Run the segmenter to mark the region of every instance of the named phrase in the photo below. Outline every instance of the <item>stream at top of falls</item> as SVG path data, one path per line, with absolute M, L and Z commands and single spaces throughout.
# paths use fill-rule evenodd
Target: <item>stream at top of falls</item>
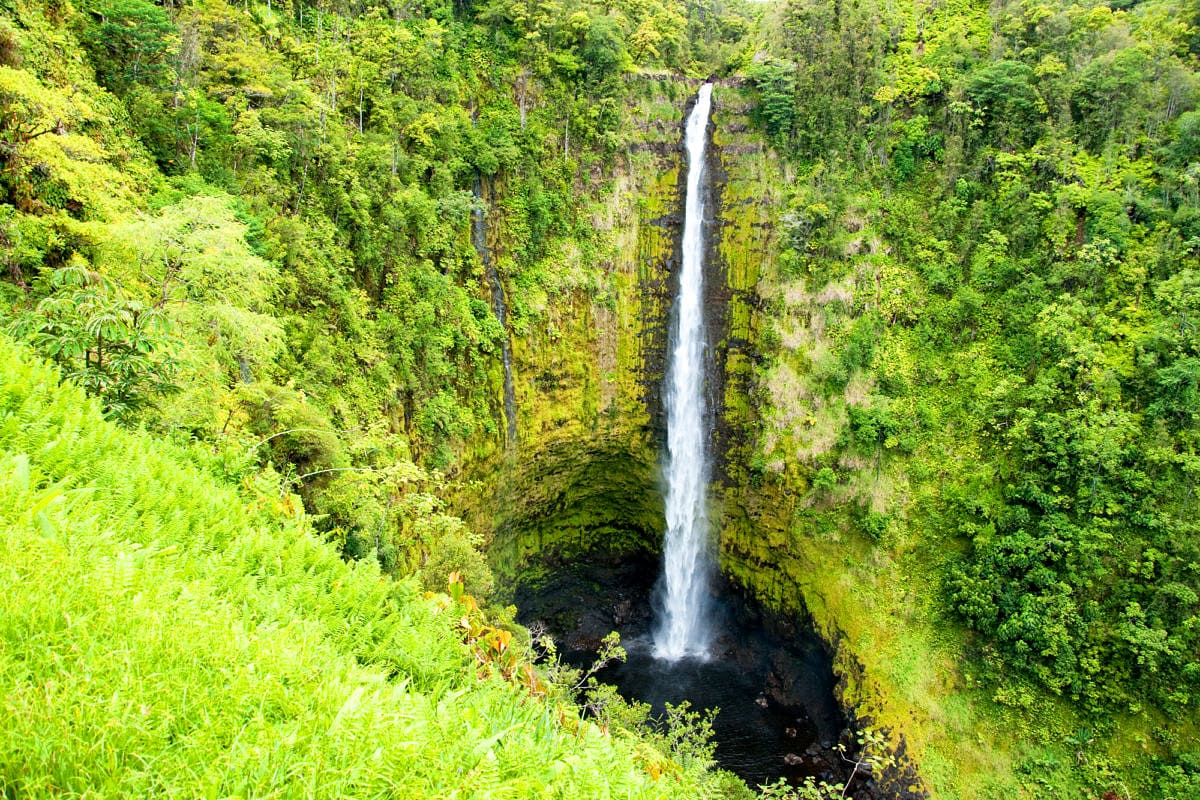
M 704 317 L 704 165 L 712 84 L 703 84 L 684 130 L 688 164 L 679 289 L 675 305 L 672 343 L 665 395 L 668 446 L 665 467 L 666 490 L 665 509 L 667 528 L 664 543 L 661 618 L 653 636 L 653 655 L 670 662 L 686 658 L 707 659 L 712 634 L 708 606 L 708 588 L 710 580 L 709 530 L 706 506 L 710 469 L 707 443 L 710 423 L 705 401 L 706 381 L 706 329 Z

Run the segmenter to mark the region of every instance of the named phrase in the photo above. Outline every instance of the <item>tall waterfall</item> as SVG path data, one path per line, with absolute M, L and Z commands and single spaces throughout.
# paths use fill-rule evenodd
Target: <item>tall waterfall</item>
M 710 566 L 706 504 L 709 469 L 707 442 L 709 428 L 705 397 L 705 334 L 703 294 L 704 216 L 703 173 L 712 84 L 704 84 L 685 127 L 688 166 L 681 269 L 665 398 L 668 436 L 666 510 L 667 531 L 664 546 L 664 570 L 662 616 L 654 636 L 655 656 L 673 661 L 687 656 L 706 658 L 710 633 L 707 609 Z

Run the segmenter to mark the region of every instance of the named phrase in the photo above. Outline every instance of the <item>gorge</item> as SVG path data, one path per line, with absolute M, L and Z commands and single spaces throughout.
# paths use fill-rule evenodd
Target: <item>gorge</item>
M 702 83 L 683 125 L 680 151 L 684 154 L 681 239 L 673 249 L 682 256 L 671 282 L 677 287 L 671 309 L 662 397 L 666 431 L 662 438 L 664 533 L 660 558 L 637 552 L 619 555 L 582 552 L 568 563 L 554 563 L 543 580 L 520 581 L 515 599 L 521 621 L 533 629 L 548 631 L 559 641 L 563 658 L 574 667 L 587 668 L 608 632 L 618 631 L 628 658 L 599 672 L 600 679 L 615 684 L 628 700 L 647 703 L 655 716 L 686 703 L 697 712 L 716 714 L 713 724 L 716 762 L 754 786 L 786 778 L 799 785 L 804 776 L 846 781 L 849 771 L 834 747 L 847 733 L 833 695 L 833 678 L 825 646 L 807 626 L 771 618 L 725 583 L 715 584 L 708 520 L 709 441 L 714 429 L 708 412 L 709 368 L 716 361 L 708 351 L 707 307 L 713 305 L 704 294 L 706 239 L 720 239 L 704 206 L 713 189 L 706 181 L 706 155 L 713 84 Z M 651 563 L 662 564 L 653 578 Z
M 380 0 L 229 4 L 221 0 L 0 0 L 0 649 L 0 796 L 155 796 L 856 798 L 1175 800 L 1200 796 L 1200 521 L 1197 517 L 1200 253 L 1200 10 L 1194 0 L 911 3 L 713 0 Z M 615 630 L 628 658 L 587 673 Z M 715 754 L 703 718 L 666 705 L 717 706 Z

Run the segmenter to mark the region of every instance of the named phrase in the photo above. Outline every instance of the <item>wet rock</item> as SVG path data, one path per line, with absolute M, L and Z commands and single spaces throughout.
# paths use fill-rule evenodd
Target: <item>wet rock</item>
M 828 658 L 818 644 L 805 644 L 805 637 L 818 641 L 800 626 L 780 632 L 766 627 L 766 615 L 726 585 L 714 584 L 715 639 L 710 653 L 729 677 L 716 682 L 698 677 L 685 667 L 660 687 L 655 683 L 653 662 L 648 652 L 654 605 L 651 597 L 660 566 L 656 558 L 614 560 L 592 553 L 588 558 L 555 562 L 531 584 L 517 587 L 517 605 L 525 618 L 543 619 L 560 641 L 559 655 L 570 665 L 584 668 L 593 662 L 600 640 L 612 630 L 619 630 L 630 657 L 627 663 L 608 666 L 597 678 L 620 686 L 627 678 L 639 687 L 632 696 L 647 701 L 693 681 L 700 698 L 711 692 L 725 700 L 696 701 L 725 707 L 716 720 L 719 765 L 742 776 L 750 786 L 783 778 L 799 787 L 806 777 L 822 777 L 832 783 L 846 781 L 851 769 L 831 747 L 847 724 L 832 695 L 833 679 Z M 814 707 L 781 703 L 779 697 L 805 697 L 815 700 Z M 792 657 L 803 663 L 798 667 L 787 666 Z

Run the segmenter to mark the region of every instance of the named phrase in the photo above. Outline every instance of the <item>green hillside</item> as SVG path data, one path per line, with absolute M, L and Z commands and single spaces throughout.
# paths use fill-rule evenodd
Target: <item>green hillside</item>
M 1188 177 L 1197 160 L 1196 4 L 1182 3 L 831 4 L 795 2 L 779 6 L 767 53 L 746 70 L 757 92 L 759 122 L 796 175 L 777 204 L 778 258 L 756 289 L 764 307 L 748 485 L 735 499 L 745 507 L 775 506 L 729 537 L 729 568 L 784 607 L 801 598 L 846 645 L 846 670 L 877 719 L 905 732 L 926 777 L 947 796 L 1188 797 L 1197 795 L 1197 698 L 1200 691 L 1200 551 L 1195 490 L 1199 434 L 1196 208 Z M 764 538 L 752 525 L 763 522 L 778 532 Z
M 330 545 L 317 538 L 303 514 L 284 515 L 263 507 L 209 473 L 194 455 L 103 421 L 96 404 L 6 339 L 0 343 L 0 571 L 5 589 L 0 604 L 0 677 L 4 687 L 3 724 L 0 728 L 0 786 L 8 797 L 670 797 L 694 797 L 713 790 L 702 757 L 658 752 L 648 741 L 581 721 L 573 708 L 502 674 L 501 661 L 480 661 L 460 623 L 470 606 L 423 594 L 409 581 L 388 581 L 373 563 L 347 564 Z

